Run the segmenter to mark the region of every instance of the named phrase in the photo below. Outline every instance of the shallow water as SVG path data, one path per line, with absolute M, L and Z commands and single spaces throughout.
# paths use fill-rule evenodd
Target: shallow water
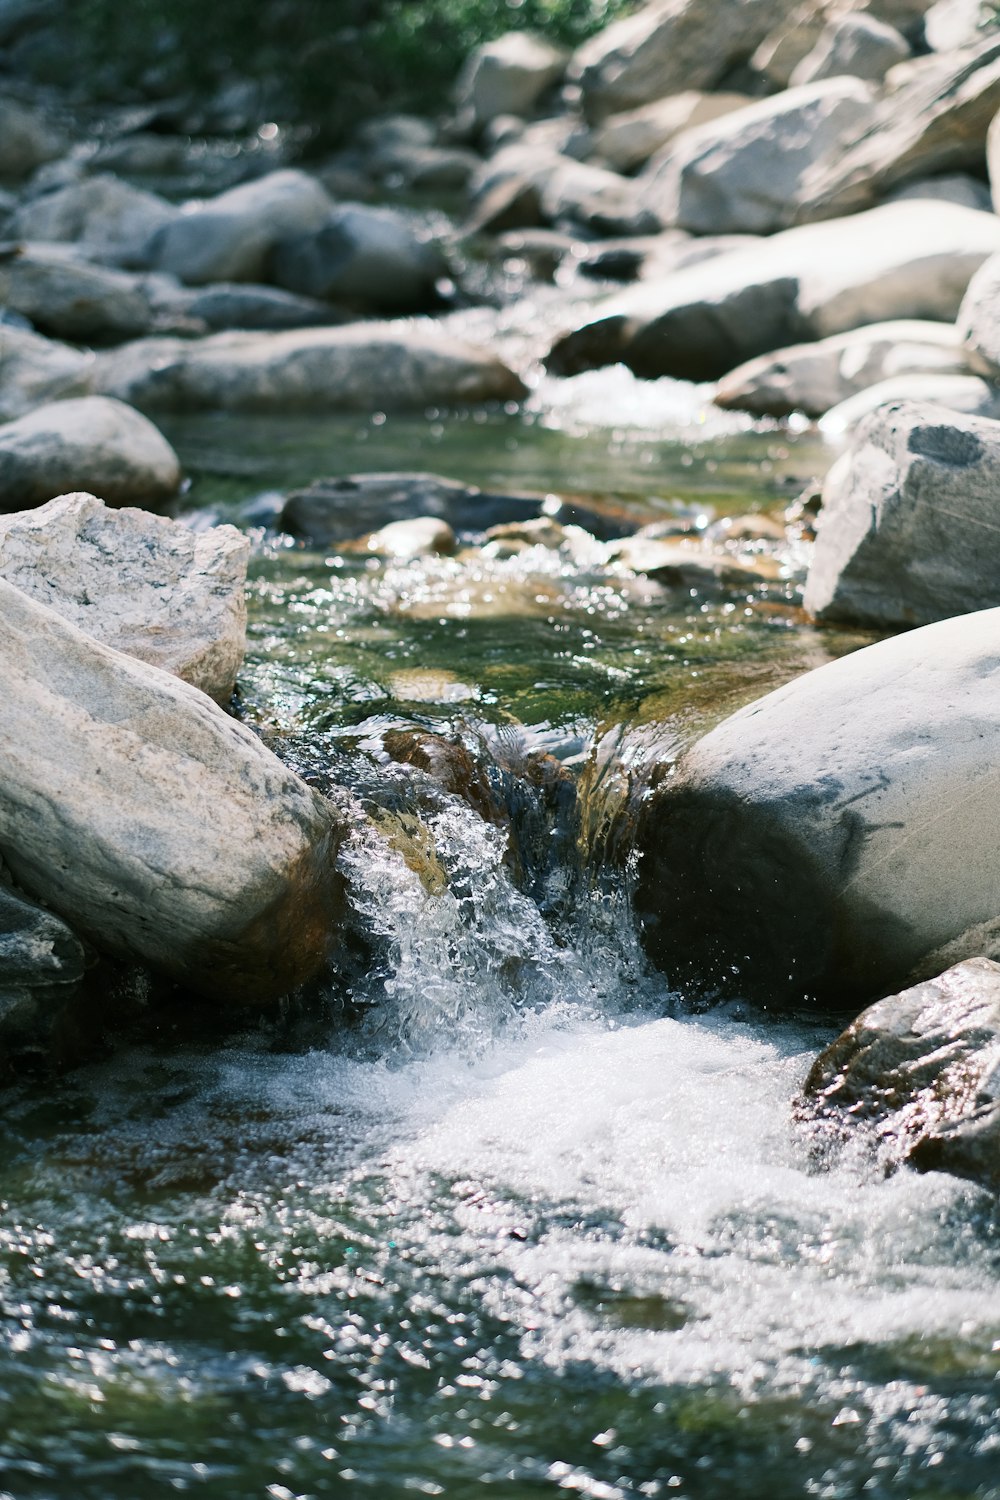
M 469 553 L 408 568 L 293 546 L 258 529 L 243 710 L 278 749 L 353 810 L 345 864 L 369 950 L 330 982 L 317 1009 L 208 1035 L 190 1013 L 59 1077 L 6 1089 L 0 1122 L 0 1496 L 133 1498 L 198 1490 L 214 1498 L 436 1494 L 739 1497 L 1000 1497 L 1000 1226 L 993 1204 L 966 1184 L 904 1171 L 887 1178 L 862 1148 L 835 1161 L 818 1157 L 791 1121 L 791 1102 L 830 1026 L 762 1020 L 738 1007 L 698 1016 L 642 963 L 629 917 L 627 841 L 615 840 L 635 780 L 728 706 L 864 640 L 813 631 L 796 610 L 803 545 L 773 546 L 776 578 L 737 595 L 682 595 L 597 560 L 535 550 L 504 561 Z M 780 508 L 818 459 L 810 444 L 777 432 L 704 435 L 695 392 L 627 390 L 598 423 L 586 402 L 540 392 L 534 413 L 249 426 L 187 420 L 172 432 L 195 476 L 187 504 L 238 518 L 258 491 L 366 468 L 433 468 L 469 481 L 585 495 L 629 508 L 637 522 L 672 515 L 705 525 L 734 510 Z M 508 821 L 494 824 L 384 753 L 390 727 L 447 728 L 478 756 Z M 671 435 L 649 430 L 652 400 L 674 402 Z M 549 767 L 547 782 L 518 779 L 529 763 Z

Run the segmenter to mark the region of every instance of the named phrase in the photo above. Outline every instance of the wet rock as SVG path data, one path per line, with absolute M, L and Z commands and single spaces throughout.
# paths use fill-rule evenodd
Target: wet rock
M 542 503 L 542 496 L 519 497 L 488 494 L 477 488 L 432 474 L 372 473 L 322 480 L 307 489 L 290 494 L 278 521 L 281 529 L 316 545 L 327 546 L 353 539 L 367 526 L 372 531 L 421 515 L 445 521 L 455 530 L 484 531 L 493 524 L 537 515 Z
M 796 410 L 815 417 L 882 380 L 913 371 L 932 371 L 944 374 L 966 374 L 970 368 L 955 325 L 925 321 L 900 321 L 865 326 L 830 338 L 786 348 L 758 358 L 732 370 L 720 382 L 712 399 L 723 408 L 750 411 L 753 415 L 783 417 Z
M 279 285 L 308 298 L 357 302 L 388 311 L 414 311 L 427 308 L 439 300 L 435 284 L 448 273 L 448 264 L 439 246 L 419 236 L 405 215 L 394 211 L 348 204 L 334 210 L 323 225 L 306 234 L 279 239 L 270 257 L 270 275 Z
M 507 821 L 494 793 L 483 767 L 460 741 L 413 729 L 390 729 L 382 737 L 382 745 L 389 758 L 397 764 L 410 765 L 423 772 L 447 792 L 462 799 L 486 821 L 501 825 Z
M 67 397 L 87 394 L 95 360 L 95 355 L 45 338 L 35 332 L 0 323 L 0 421 L 6 422 L 26 414 L 42 403 Z
M 197 285 L 225 281 L 264 281 L 268 258 L 279 240 L 319 230 L 332 213 L 333 203 L 317 180 L 303 172 L 289 169 L 268 174 L 187 209 L 153 236 L 146 250 L 147 261 L 153 268 L 176 275 L 181 281 Z
M 749 358 L 807 339 L 815 339 L 893 318 L 918 318 L 946 322 L 954 320 L 969 280 L 985 259 L 1000 248 L 1000 223 L 995 216 L 947 204 L 916 201 L 886 205 L 849 218 L 786 230 L 766 240 L 636 287 L 598 304 L 585 323 L 556 341 L 549 357 L 550 369 L 566 374 L 622 360 L 639 375 L 715 380 Z
M 19 883 L 101 949 L 151 963 L 213 1001 L 260 1002 L 282 994 L 308 978 L 324 961 L 340 894 L 333 866 L 338 834 L 328 805 L 201 692 L 157 669 L 102 645 L 0 579 L 0 629 L 4 662 L 5 711 L 1 731 L 5 772 L 0 795 L 0 851 Z
M 673 541 L 638 534 L 608 547 L 608 558 L 629 571 L 645 574 L 668 587 L 703 593 L 729 592 L 749 589 L 762 582 L 776 579 L 780 575 L 777 567 L 769 558 L 742 559 L 725 552 L 708 550 L 697 542 Z
M 47 117 L 38 111 L 16 102 L 8 97 L 0 101 L 0 180 L 21 181 L 30 176 L 38 167 L 63 155 L 69 146 L 66 137 Z
M 186 319 L 182 308 L 178 308 L 169 283 L 94 264 L 79 258 L 72 246 L 33 244 L 0 246 L 0 301 L 29 319 L 41 332 L 69 340 L 109 342 L 139 337 L 159 330 L 168 331 Z
M 7 237 L 21 240 L 77 243 L 95 258 L 125 266 L 141 264 L 143 251 L 151 236 L 177 216 L 180 210 L 165 199 L 132 186 L 111 174 L 103 173 L 79 179 L 53 192 L 30 198 L 17 209 L 5 229 Z
M 0 885 L 0 1068 L 4 1060 L 3 1055 L 12 1045 L 43 1028 L 45 1016 L 56 1010 L 84 975 L 87 958 L 82 945 L 69 927 L 58 918 L 38 905 L 16 894 L 5 885 Z
M 875 115 L 876 99 L 870 86 L 858 79 L 839 77 L 805 85 L 756 102 L 683 134 L 662 154 L 652 160 L 641 177 L 642 201 L 664 225 L 675 225 L 700 234 L 746 232 L 765 234 L 793 225 L 810 199 L 805 185 L 818 162 L 841 155 L 846 145 L 867 129 Z
M 658 0 L 613 23 L 581 46 L 573 56 L 568 75 L 580 85 L 585 113 L 594 120 L 691 88 L 709 89 L 720 80 L 732 64 L 750 55 L 763 39 L 773 21 L 773 8 L 761 0 Z
M 893 73 L 889 78 L 890 90 L 875 119 L 838 158 L 821 161 L 805 181 L 802 198 L 810 217 L 828 217 L 864 209 L 895 187 L 917 178 L 951 171 L 981 168 L 988 125 L 1000 106 L 1000 39 L 994 38 L 973 49 L 943 57 L 936 55 L 900 65 L 901 81 L 892 89 Z
M 976 375 L 939 373 L 899 374 L 881 381 L 834 406 L 820 419 L 819 426 L 821 431 L 835 438 L 850 432 L 870 413 L 885 406 L 906 402 L 930 403 L 954 413 L 989 419 L 1000 419 L 1000 385 Z
M 1000 603 L 1000 587 L 991 562 L 997 487 L 1000 476 L 1000 427 L 994 422 L 915 402 L 897 402 L 879 408 L 862 422 L 850 447 L 827 476 L 814 556 L 804 595 L 805 608 L 821 619 L 850 619 L 892 626 L 921 624 Z
M 195 532 L 179 523 L 135 508 L 111 509 L 90 493 L 65 494 L 36 509 L 0 518 L 0 577 L 99 641 L 186 680 L 223 705 L 229 702 L 245 649 L 246 621 L 245 587 L 249 542 L 235 527 L 226 525 Z
M 688 993 L 743 995 L 773 1005 L 819 1004 L 832 1009 L 851 1009 L 966 957 L 1000 955 L 1000 865 L 995 858 L 996 738 L 1000 728 L 1000 697 L 996 692 L 1000 646 L 1000 610 L 993 609 L 917 629 L 822 666 L 735 714 L 694 745 L 641 810 L 637 842 L 640 862 L 636 902 L 647 950 L 672 984 Z
M 579 567 L 592 567 L 604 563 L 606 555 L 604 547 L 588 532 L 579 526 L 561 523 L 546 514 L 525 521 L 498 525 L 488 528 L 482 554 L 493 559 L 502 559 L 521 555 L 534 547 L 563 552 Z
M 907 1164 L 921 1171 L 944 1171 L 996 1192 L 1000 1181 L 1000 965 L 981 957 L 966 959 L 939 976 L 874 1003 L 816 1059 L 795 1112 L 819 1139 L 845 1140 L 862 1128 L 876 1146 L 884 1164 Z
M 809 53 L 799 62 L 790 75 L 789 83 L 795 86 L 835 77 L 851 76 L 873 82 L 880 82 L 892 66 L 908 58 L 912 49 L 897 29 L 862 12 L 842 15 L 833 19 Z
M 588 157 L 618 172 L 630 172 L 642 166 L 654 155 L 685 130 L 706 123 L 743 107 L 751 102 L 747 96 L 733 93 L 711 94 L 696 90 L 685 90 L 636 109 L 613 115 L 591 131 Z
M 368 536 L 366 546 L 368 551 L 374 554 L 400 561 L 435 555 L 451 555 L 456 549 L 456 536 L 447 522 L 433 516 L 417 516 L 410 519 L 391 522 Z
M 156 427 L 144 417 L 121 402 L 98 396 L 52 402 L 0 428 L 0 511 L 19 511 L 80 488 L 98 492 L 113 506 L 137 502 L 153 509 L 173 496 L 179 488 L 182 473 L 176 454 Z
M 194 342 L 152 338 L 100 355 L 94 377 L 96 389 L 147 410 L 181 410 L 302 411 L 419 409 L 429 405 L 520 399 L 526 389 L 518 377 L 490 352 L 455 338 L 430 323 L 410 321 L 266 333 L 222 333 Z
M 544 39 L 526 31 L 513 31 L 484 44 L 469 57 L 456 86 L 458 107 L 470 110 L 476 128 L 499 116 L 529 116 L 542 96 L 559 81 L 565 71 L 567 54 Z

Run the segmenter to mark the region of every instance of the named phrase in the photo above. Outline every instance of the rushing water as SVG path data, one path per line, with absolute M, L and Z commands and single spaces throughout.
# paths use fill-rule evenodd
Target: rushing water
M 368 1494 L 752 1497 L 1000 1497 L 1000 1227 L 993 1204 L 965 1184 L 904 1171 L 886 1178 L 864 1151 L 821 1160 L 791 1122 L 790 1104 L 830 1026 L 820 1021 L 775 1025 L 739 1008 L 697 1015 L 642 963 L 629 918 L 627 841 L 617 837 L 649 760 L 666 758 L 707 720 L 792 673 L 862 641 L 812 631 L 796 610 L 802 543 L 770 544 L 771 582 L 709 599 L 669 591 L 590 554 L 545 551 L 491 559 L 479 549 L 405 567 L 294 546 L 258 527 L 243 713 L 350 812 L 354 831 L 343 856 L 356 907 L 358 949 L 318 994 L 275 1019 L 210 1028 L 187 1010 L 149 1019 L 102 1059 L 5 1090 L 0 1122 L 0 1495 L 30 1500 L 200 1493 L 229 1500 Z M 364 468 L 432 468 L 469 481 L 585 495 L 642 521 L 673 516 L 702 527 L 747 508 L 777 511 L 819 459 L 784 433 L 709 432 L 691 392 L 628 388 L 629 417 L 585 384 L 574 402 L 540 388 L 533 414 L 245 426 L 189 420 L 172 433 L 196 475 L 189 506 L 239 519 L 268 513 L 259 491 Z M 439 730 L 462 743 L 499 815 L 491 820 L 385 750 L 389 732 Z M 675 433 L 657 436 L 657 402 L 667 402 Z

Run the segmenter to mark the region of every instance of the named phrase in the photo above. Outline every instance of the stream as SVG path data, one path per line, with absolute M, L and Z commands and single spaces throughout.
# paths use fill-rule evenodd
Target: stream
M 733 707 L 871 637 L 814 629 L 797 609 L 807 541 L 726 541 L 725 517 L 782 512 L 829 460 L 814 436 L 710 414 L 699 391 L 663 381 L 640 385 L 620 370 L 537 386 L 525 410 L 292 420 L 189 417 L 163 424 L 193 480 L 183 505 L 195 518 L 235 520 L 255 536 L 242 714 L 285 757 L 351 810 L 355 832 L 342 855 L 359 920 L 358 945 L 319 993 L 265 1021 L 165 1012 L 80 1066 L 4 1089 L 0 1119 L 0 1500 L 126 1500 L 193 1491 L 218 1500 L 424 1495 L 783 1500 L 787 1497 L 1000 1498 L 1000 1217 L 988 1196 L 943 1175 L 886 1174 L 863 1149 L 822 1158 L 791 1120 L 791 1103 L 817 1051 L 840 1030 L 834 1017 L 764 1017 L 740 1005 L 698 1012 L 645 965 L 629 911 L 628 806 L 648 771 Z M 471 543 L 455 557 L 396 564 L 304 546 L 267 528 L 271 495 L 329 474 L 426 469 L 483 486 L 569 497 L 633 525 L 672 520 L 772 564 L 767 582 L 707 599 L 565 549 L 492 556 Z M 501 816 L 493 821 L 385 751 L 387 733 L 441 733 L 465 746 Z

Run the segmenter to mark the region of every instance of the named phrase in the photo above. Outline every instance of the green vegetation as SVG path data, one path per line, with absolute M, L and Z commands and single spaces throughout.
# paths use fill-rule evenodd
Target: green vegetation
M 130 0 L 127 11 L 121 0 L 82 0 L 74 15 L 80 47 L 96 92 L 121 97 L 123 86 L 131 85 L 134 92 L 209 94 L 235 77 L 260 84 L 262 97 L 275 112 L 304 120 L 320 128 L 327 138 L 341 134 L 362 116 L 395 109 L 440 110 L 465 57 L 478 44 L 512 29 L 531 29 L 566 45 L 576 45 L 629 7 L 629 0 L 274 0 L 250 6 L 243 0 Z

